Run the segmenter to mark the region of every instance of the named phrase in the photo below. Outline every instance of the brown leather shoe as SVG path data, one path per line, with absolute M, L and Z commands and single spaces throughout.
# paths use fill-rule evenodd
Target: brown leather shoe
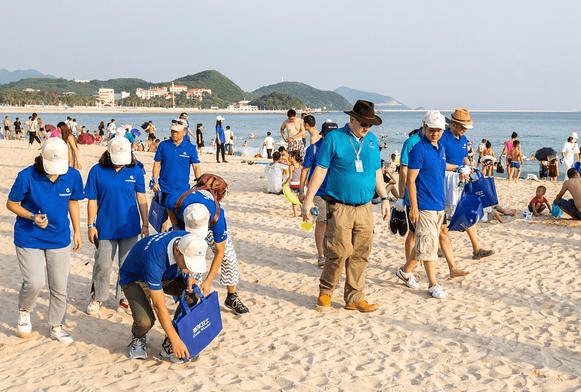
M 363 300 L 356 302 L 351 303 L 346 305 L 344 309 L 351 310 L 357 310 L 364 313 L 376 311 L 378 309 L 378 305 L 374 304 L 369 304 L 364 298 Z
M 317 301 L 317 305 L 316 310 L 320 312 L 324 312 L 330 310 L 331 308 L 331 296 L 327 294 L 319 294 Z

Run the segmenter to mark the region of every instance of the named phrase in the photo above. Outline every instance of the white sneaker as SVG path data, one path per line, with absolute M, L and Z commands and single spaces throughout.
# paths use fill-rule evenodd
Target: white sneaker
M 57 325 L 59 326 L 55 326 L 51 327 L 51 330 L 50 337 L 62 343 L 69 344 L 73 342 L 74 342 L 74 340 L 70 334 L 64 330 L 62 325 Z
M 91 299 L 91 300 L 87 307 L 86 313 L 89 315 L 95 315 L 99 313 L 100 308 L 103 302 L 95 299 Z
M 32 327 L 31 325 L 30 314 L 28 311 L 24 311 L 22 310 L 20 311 L 19 312 L 19 317 L 17 325 L 16 335 L 21 338 L 27 338 L 30 336 Z
M 428 288 L 428 291 L 431 296 L 435 298 L 442 299 L 446 297 L 447 295 L 445 291 L 437 284 L 434 285 Z
M 415 289 L 419 288 L 419 284 L 416 280 L 413 273 L 412 272 L 408 273 L 404 272 L 400 267 L 396 272 L 396 276 L 400 279 L 405 283 L 407 287 Z
M 148 355 L 147 351 L 146 336 L 139 338 L 134 337 L 129 345 L 129 357 L 132 359 L 146 359 Z

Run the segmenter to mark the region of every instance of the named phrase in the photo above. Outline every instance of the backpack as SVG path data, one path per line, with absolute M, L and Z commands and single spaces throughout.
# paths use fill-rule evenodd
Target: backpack
M 196 179 L 196 185 L 195 185 L 187 191 L 182 194 L 176 203 L 174 208 L 174 212 L 177 216 L 177 212 L 183 203 L 184 199 L 191 193 L 201 190 L 206 190 L 211 193 L 215 203 L 216 213 L 210 222 L 210 226 L 213 226 L 218 220 L 220 216 L 220 208 L 219 204 L 227 192 L 228 185 L 222 177 L 209 173 L 205 173 Z

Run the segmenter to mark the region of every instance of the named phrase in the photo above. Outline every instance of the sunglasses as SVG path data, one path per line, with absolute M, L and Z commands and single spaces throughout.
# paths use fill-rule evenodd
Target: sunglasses
M 177 124 L 184 125 L 183 121 L 179 120 L 175 120 L 175 119 L 171 121 L 173 125 L 174 124 Z
M 362 128 L 370 128 L 374 125 L 370 123 L 361 122 L 359 123 Z

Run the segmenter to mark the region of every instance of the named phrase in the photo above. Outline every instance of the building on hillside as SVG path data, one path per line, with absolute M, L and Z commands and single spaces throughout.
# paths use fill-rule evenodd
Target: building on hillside
M 122 100 L 129 97 L 130 95 L 130 93 L 125 91 L 120 92 L 122 93 L 116 93 L 115 96 L 115 100 Z
M 211 89 L 199 88 L 192 88 L 192 89 L 186 91 L 186 98 L 190 99 L 194 98 L 202 100 L 206 96 L 208 96 L 212 94 L 212 90 Z
M 115 96 L 114 89 L 103 88 L 99 88 L 97 95 L 97 104 L 100 106 L 114 106 L 115 104 Z
M 247 112 L 258 111 L 258 107 L 256 106 L 252 106 L 250 105 L 250 101 L 246 100 L 242 100 L 232 104 L 227 107 L 227 110 L 234 111 Z
M 39 92 L 40 90 L 30 88 L 26 88 L 21 91 L 28 92 Z
M 81 83 L 85 84 L 90 82 L 90 80 L 75 79 L 74 82 L 77 83 Z
M 150 87 L 149 89 L 137 88 L 136 91 L 136 96 L 142 99 L 144 99 L 148 100 L 155 97 L 165 97 L 169 94 L 168 91 L 168 87 L 159 86 L 157 87 Z
M 169 92 L 175 94 L 179 94 L 183 92 L 187 92 L 188 88 L 187 86 L 183 85 L 174 85 L 172 82 L 172 84 L 169 88 Z

